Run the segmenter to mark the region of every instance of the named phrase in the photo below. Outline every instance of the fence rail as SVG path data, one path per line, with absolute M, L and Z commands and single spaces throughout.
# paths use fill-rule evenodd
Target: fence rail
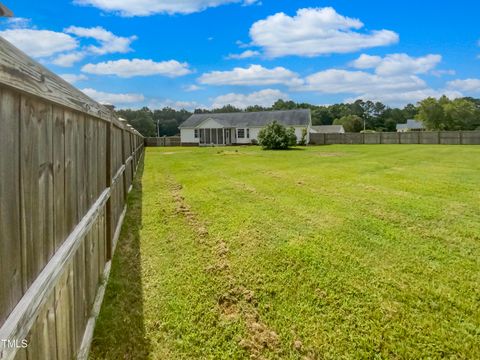
M 97 103 L 5 41 L 0 37 L 0 341 L 0 359 L 83 359 L 87 357 L 97 311 L 103 297 L 104 279 L 108 276 L 112 257 L 126 208 L 126 197 L 143 154 L 144 140 L 140 134 L 124 122 L 117 119 L 113 112 Z M 22 340 L 27 340 L 28 347 L 22 347 Z
M 462 145 L 476 145 L 480 144 L 480 131 L 443 131 L 431 132 L 423 131 L 421 132 L 388 132 L 366 133 L 323 134 L 310 134 L 310 144 L 315 145 L 348 144 L 439 144 Z

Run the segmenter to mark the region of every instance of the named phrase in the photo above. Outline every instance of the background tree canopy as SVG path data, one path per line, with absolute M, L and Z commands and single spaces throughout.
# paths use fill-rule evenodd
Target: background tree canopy
M 247 112 L 279 110 L 310 109 L 312 114 L 312 125 L 323 125 L 342 124 L 347 132 L 358 132 L 363 130 L 364 122 L 366 130 L 381 131 L 395 131 L 397 124 L 405 123 L 409 119 L 417 119 L 423 121 L 428 130 L 473 130 L 480 127 L 480 99 L 468 98 L 462 98 L 451 100 L 444 96 L 439 99 L 427 98 L 416 105 L 410 104 L 402 108 L 391 108 L 379 102 L 358 100 L 352 103 L 343 103 L 326 106 L 303 103 L 297 103 L 293 101 L 278 100 L 270 107 L 264 107 L 257 105 L 251 106 L 243 110 L 230 105 L 211 110 L 203 109 L 196 109 L 193 113 L 208 113 Z M 155 110 L 145 107 L 138 110 L 118 110 L 117 114 L 124 118 L 144 136 L 171 136 L 179 134 L 178 126 L 188 118 L 192 113 L 186 110 L 177 110 L 167 107 Z
M 462 98 L 451 100 L 444 96 L 439 99 L 427 98 L 419 103 L 419 110 L 417 118 L 423 122 L 427 129 L 432 130 L 474 130 L 480 127 L 480 99 Z

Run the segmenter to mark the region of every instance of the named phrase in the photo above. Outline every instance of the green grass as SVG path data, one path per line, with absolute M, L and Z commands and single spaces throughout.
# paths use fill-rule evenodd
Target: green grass
M 269 359 L 480 358 L 480 146 L 338 145 L 277 152 L 261 150 L 255 147 L 221 148 L 147 148 L 143 176 L 138 178 L 129 199 L 129 210 L 114 260 L 111 277 L 95 332 L 91 357 L 97 359 Z

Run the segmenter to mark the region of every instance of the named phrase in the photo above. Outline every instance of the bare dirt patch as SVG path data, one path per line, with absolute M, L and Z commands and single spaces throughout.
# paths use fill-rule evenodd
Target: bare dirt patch
M 216 240 L 211 237 L 205 224 L 200 221 L 196 213 L 190 208 L 182 194 L 182 185 L 170 180 L 170 187 L 172 196 L 176 205 L 176 214 L 181 215 L 186 219 L 190 226 L 195 229 L 200 238 L 202 243 L 210 247 L 214 258 L 213 264 L 206 267 L 204 271 L 224 277 L 227 289 L 217 300 L 219 311 L 224 319 L 228 321 L 235 321 L 240 320 L 244 322 L 248 331 L 246 337 L 239 341 L 239 345 L 250 353 L 250 359 L 264 359 L 262 353 L 266 350 L 276 352 L 280 347 L 280 338 L 277 333 L 260 320 L 260 316 L 256 308 L 257 304 L 254 291 L 236 283 L 237 281 L 232 273 L 228 257 L 230 250 L 226 242 L 220 239 Z
M 186 202 L 184 198 L 181 193 L 183 186 L 177 183 L 171 182 L 170 185 L 172 196 L 176 205 L 176 214 L 184 216 L 187 221 L 192 228 L 194 228 L 198 235 L 202 238 L 206 237 L 208 234 L 208 230 L 205 224 L 201 222 L 195 212 L 192 211 L 190 207 Z

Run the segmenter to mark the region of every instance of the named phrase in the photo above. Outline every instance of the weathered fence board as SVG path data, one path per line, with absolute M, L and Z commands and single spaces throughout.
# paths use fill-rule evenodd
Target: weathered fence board
M 15 47 L 4 39 L 0 37 L 0 83 L 13 88 L 39 97 L 54 103 L 62 105 L 70 109 L 89 114 L 107 121 L 111 120 L 111 112 L 93 100 L 61 78 L 30 58 L 20 50 Z
M 20 221 L 20 198 L 19 194 L 20 170 L 18 165 L 20 161 L 19 146 L 20 123 L 18 111 L 20 96 L 7 89 L 0 89 L 0 174 L 1 178 L 0 185 L 0 252 L 1 256 L 0 265 L 0 272 L 2 280 L 0 282 L 0 325 L 6 318 L 23 295 L 22 276 Z
M 126 210 L 126 196 L 143 152 L 144 138 L 124 122 L 118 120 L 112 112 L 95 102 L 0 38 L 0 199 L 0 272 L 0 340 L 28 340 L 27 349 L 0 345 L 0 359 L 86 359 L 93 332 L 93 328 L 103 297 L 105 285 L 101 280 L 109 274 L 112 256 Z
M 326 134 L 322 134 L 316 133 L 310 134 L 310 145 L 317 145 L 346 144 L 430 144 L 473 145 L 480 144 L 480 131 L 443 131 L 437 132 L 424 131 L 420 132 L 403 132 L 405 133 L 393 132 L 362 133 Z

